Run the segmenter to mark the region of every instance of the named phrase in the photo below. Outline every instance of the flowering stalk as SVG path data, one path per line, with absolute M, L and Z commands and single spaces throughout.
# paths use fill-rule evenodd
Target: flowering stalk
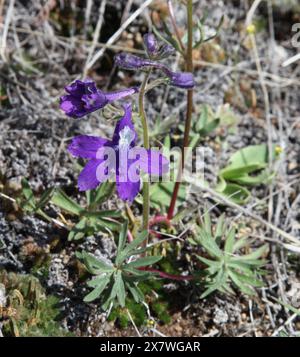
M 183 145 L 181 157 L 181 168 L 178 172 L 178 176 L 175 184 L 168 212 L 168 219 L 172 219 L 173 217 L 180 185 L 181 178 L 182 174 L 182 170 L 184 166 L 184 148 L 189 146 L 189 136 L 191 127 L 191 123 L 193 107 L 193 89 L 189 89 L 187 96 L 187 108 L 185 125 Z M 188 41 L 186 53 L 186 70 L 191 73 L 193 72 L 193 5 L 192 7 L 193 1 L 189 0 L 187 2 L 187 15 L 188 37 Z
M 144 106 L 144 100 L 146 88 L 151 71 L 151 67 L 146 73 L 143 81 L 140 88 L 138 100 L 139 108 L 139 117 L 140 115 L 143 131 L 143 144 L 145 149 L 148 150 L 150 149 L 149 133 L 148 124 L 147 118 Z M 148 181 L 144 181 L 143 184 L 143 229 L 148 231 L 149 226 L 150 196 L 150 185 Z M 145 245 L 149 244 L 148 243 L 148 236 L 145 241 Z

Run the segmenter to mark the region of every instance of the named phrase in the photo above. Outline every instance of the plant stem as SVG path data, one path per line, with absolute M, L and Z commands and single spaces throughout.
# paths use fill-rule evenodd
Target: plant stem
M 193 109 L 193 89 L 189 89 L 187 95 L 187 106 L 185 126 L 183 143 L 181 157 L 181 166 L 179 169 L 172 196 L 171 201 L 168 212 L 168 219 L 172 219 L 173 217 L 180 185 L 182 175 L 182 171 L 184 167 L 184 149 L 189 146 L 189 137 L 191 126 L 192 115 Z M 187 15 L 188 37 L 188 41 L 186 53 L 186 70 L 189 72 L 193 72 L 193 11 L 192 0 L 187 0 Z
M 168 0 L 168 8 L 169 14 L 175 33 L 179 46 L 183 55 L 185 56 L 184 51 L 184 46 L 182 42 L 178 27 L 176 23 L 173 6 L 171 0 Z
M 150 68 L 146 73 L 143 81 L 140 88 L 138 101 L 139 105 L 139 117 L 140 115 L 143 131 L 143 144 L 145 149 L 150 149 L 149 134 L 148 124 L 146 115 L 144 107 L 144 100 L 146 89 L 147 83 L 151 72 Z M 149 225 L 149 209 L 150 211 L 149 202 L 149 194 L 150 184 L 148 180 L 143 182 L 143 229 L 148 231 Z M 147 245 L 148 243 L 148 236 L 144 244 Z

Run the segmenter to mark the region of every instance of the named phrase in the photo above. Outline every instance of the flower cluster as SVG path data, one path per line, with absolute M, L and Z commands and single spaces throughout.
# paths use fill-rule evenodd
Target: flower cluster
M 111 140 L 93 136 L 81 135 L 74 138 L 68 148 L 69 152 L 74 156 L 89 159 L 79 176 L 78 183 L 79 190 L 84 191 L 93 189 L 106 180 L 115 178 L 118 194 L 121 199 L 132 202 L 140 190 L 141 172 L 151 175 L 161 176 L 168 171 L 168 160 L 158 151 L 151 149 L 147 150 L 136 145 L 137 135 L 132 120 L 132 107 L 128 103 L 124 105 L 124 116 L 117 122 L 113 136 Z M 133 95 L 139 91 L 138 87 L 130 88 L 108 93 L 99 90 L 91 79 L 77 80 L 65 88 L 67 94 L 60 98 L 60 107 L 69 117 L 80 118 L 101 108 L 114 101 Z M 167 77 L 171 85 L 187 89 L 194 88 L 194 79 L 191 73 L 171 71 L 166 65 L 158 61 L 170 55 L 174 50 L 168 45 L 159 45 L 152 34 L 148 34 L 143 37 L 149 59 L 145 59 L 125 53 L 118 54 L 115 58 L 116 65 L 125 69 L 134 70 L 150 67 L 161 70 Z
M 165 44 L 160 46 L 152 34 L 146 34 L 144 37 L 144 42 L 149 59 L 145 59 L 132 54 L 124 53 L 117 54 L 115 57 L 115 61 L 116 65 L 124 69 L 131 70 L 135 70 L 152 67 L 158 69 L 164 72 L 168 79 L 170 85 L 185 89 L 191 89 L 195 86 L 193 74 L 188 72 L 174 72 L 167 66 L 158 60 L 167 57 L 173 53 L 170 45 Z

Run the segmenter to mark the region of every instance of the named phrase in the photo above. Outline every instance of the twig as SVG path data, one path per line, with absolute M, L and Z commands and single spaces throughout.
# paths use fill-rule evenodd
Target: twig
M 143 12 L 153 1 L 154 0 L 146 0 L 140 7 L 140 8 L 135 11 L 121 26 L 107 41 L 107 45 L 112 45 L 120 36 L 125 29 Z M 87 65 L 85 70 L 88 70 L 102 57 L 105 52 L 106 48 L 102 48 L 101 50 L 97 52 Z
M 300 60 L 300 53 L 296 55 L 283 62 L 282 65 L 284 67 L 286 67 L 290 65 L 299 60 Z
M 130 313 L 128 309 L 126 309 L 127 314 L 136 332 L 138 336 L 138 337 L 142 337 L 142 336 L 139 331 Z
M 7 38 L 9 27 L 11 21 L 13 16 L 14 4 L 15 0 L 10 0 L 8 8 L 5 19 L 4 27 L 2 32 L 0 50 L 0 54 L 4 62 L 7 62 L 6 54 L 5 52 L 7 45 Z
M 177 39 L 181 50 L 184 55 L 184 52 L 185 48 L 182 42 L 178 27 L 177 26 L 174 13 L 173 5 L 171 0 L 168 0 L 168 8 L 169 14 L 175 33 Z
M 265 107 L 265 113 L 267 125 L 268 141 L 268 155 L 269 169 L 271 169 L 273 162 L 272 151 L 273 153 L 272 134 L 272 124 L 270 114 L 270 102 L 268 90 L 265 81 L 259 56 L 255 35 L 254 33 L 249 33 L 249 35 L 253 51 L 253 53 L 256 65 L 260 83 L 263 94 L 264 101 Z M 246 28 L 252 24 L 253 17 L 257 8 L 260 4 L 262 0 L 255 0 L 252 5 L 247 15 L 246 22 Z M 271 223 L 273 212 L 273 202 L 272 195 L 270 195 L 269 205 L 268 210 L 268 219 Z M 272 193 L 272 187 L 270 187 L 270 193 Z
M 83 76 L 86 77 L 88 70 L 88 65 L 92 57 L 95 50 L 98 39 L 100 35 L 101 29 L 103 24 L 104 16 L 107 0 L 102 0 L 101 4 L 99 8 L 99 14 L 97 23 L 96 28 L 94 32 L 93 41 L 88 53 L 87 59 L 84 67 Z
M 92 7 L 93 3 L 93 0 L 87 0 L 86 4 L 85 15 L 84 32 L 84 36 L 86 37 L 88 31 L 87 30 L 88 25 L 89 23 L 91 12 Z

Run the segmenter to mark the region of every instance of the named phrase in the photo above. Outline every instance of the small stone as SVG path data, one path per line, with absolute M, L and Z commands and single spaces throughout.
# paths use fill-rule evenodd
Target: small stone
M 174 330 L 177 332 L 182 332 L 183 328 L 178 324 L 174 326 Z
M 5 307 L 6 305 L 6 290 L 4 285 L 2 284 L 0 284 L 0 307 Z
M 216 325 L 220 325 L 226 323 L 228 320 L 228 315 L 226 311 L 219 308 L 216 308 L 214 315 L 214 319 L 213 320 Z

